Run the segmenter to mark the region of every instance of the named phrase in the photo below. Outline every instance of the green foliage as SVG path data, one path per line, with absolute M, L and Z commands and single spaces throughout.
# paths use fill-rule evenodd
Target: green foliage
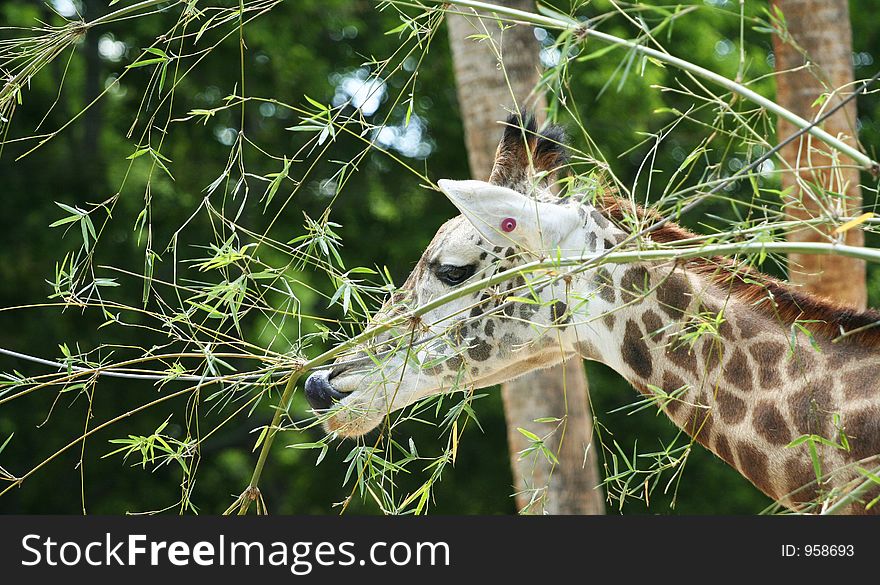
M 0 458 L 0 492 L 0 510 L 19 513 L 180 511 L 217 513 L 246 485 L 279 403 L 278 376 L 296 360 L 315 356 L 358 331 L 394 284 L 402 282 L 438 226 L 455 212 L 450 204 L 422 186 L 430 179 L 468 176 L 447 40 L 438 15 L 344 0 L 257 1 L 187 3 L 86 30 L 73 27 L 44 4 L 15 0 L 0 5 L 0 20 L 12 27 L 30 27 L 35 67 L 26 83 L 6 84 L 0 94 L 0 191 L 3 197 L 0 261 L 0 347 L 46 356 L 62 343 L 66 372 L 0 357 Z M 572 130 L 576 172 L 610 174 L 636 198 L 671 210 L 772 144 L 773 120 L 753 105 L 718 94 L 671 67 L 626 51 L 542 31 L 535 47 L 548 59 L 543 82 L 551 97 L 551 113 Z M 501 396 L 492 391 L 475 396 L 461 392 L 417 407 L 393 423 L 394 434 L 354 443 L 328 440 L 295 392 L 260 484 L 263 506 L 275 513 L 382 512 L 513 513 Z M 749 513 L 769 503 L 749 483 L 638 400 L 627 383 L 605 367 L 591 364 L 589 372 L 609 494 L 623 512 L 715 513 Z M 743 17 L 733 2 L 616 8 L 603 0 L 577 9 L 607 32 L 667 46 L 671 52 L 772 96 L 770 31 L 785 31 L 782 18 L 747 2 Z M 700 214 L 682 219 L 704 233 L 750 227 L 778 210 L 778 182 L 771 175 L 735 186 L 705 204 Z M 877 18 L 853 5 L 857 55 L 875 55 Z M 880 105 L 873 93 L 860 99 L 863 141 L 871 145 L 880 139 Z M 77 370 L 111 363 L 131 374 L 158 373 L 164 380 L 100 378 Z M 545 438 L 521 429 L 531 443 L 522 456 L 556 459 Z M 96 0 L 75 2 L 87 22 L 118 8 Z M 723 311 L 695 322 L 692 336 L 717 335 Z M 398 138 L 417 131 L 417 146 L 380 138 L 383 130 Z M 870 272 L 872 301 L 880 301 L 880 271 Z M 374 96 L 355 97 L 347 86 L 365 88 L 372 79 Z M 3 28 L 0 41 L 21 37 L 22 29 Z M 865 188 L 866 208 L 875 206 L 875 190 Z M 757 239 L 779 237 L 771 230 L 754 234 Z M 56 489 L 76 480 L 81 489 Z

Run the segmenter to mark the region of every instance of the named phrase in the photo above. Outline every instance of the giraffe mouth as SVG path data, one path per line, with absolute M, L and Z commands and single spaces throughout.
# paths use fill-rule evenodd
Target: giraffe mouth
M 355 383 L 349 391 L 341 389 L 331 381 L 342 374 L 329 370 L 321 370 L 310 375 L 305 384 L 305 396 L 312 409 L 319 417 L 326 431 L 342 437 L 358 437 L 368 432 L 380 424 L 384 410 L 371 400 L 364 402 L 364 396 L 358 393 L 359 387 Z M 354 382 L 349 376 L 352 372 L 345 369 L 346 386 Z
M 305 396 L 311 407 L 317 412 L 323 412 L 328 410 L 353 392 L 353 389 L 348 391 L 338 389 L 330 380 L 339 374 L 332 370 L 322 370 L 312 373 L 307 379 L 305 383 Z

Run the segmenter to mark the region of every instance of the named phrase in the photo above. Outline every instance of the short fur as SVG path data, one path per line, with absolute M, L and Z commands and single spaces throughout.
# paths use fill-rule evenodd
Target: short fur
M 817 336 L 830 341 L 844 333 L 863 328 L 865 329 L 841 338 L 840 342 L 867 346 L 873 348 L 880 347 L 880 312 L 874 310 L 858 311 L 811 294 L 795 290 L 789 285 L 726 257 L 694 258 L 684 262 L 689 270 L 704 275 L 736 297 L 788 325 L 798 321 Z M 601 211 L 620 226 L 625 226 L 625 217 L 634 215 L 641 220 L 656 222 L 662 218 L 656 213 L 633 205 L 628 201 L 613 197 L 606 197 L 597 203 Z M 694 233 L 676 224 L 670 222 L 651 232 L 650 237 L 658 243 L 668 243 L 695 237 Z

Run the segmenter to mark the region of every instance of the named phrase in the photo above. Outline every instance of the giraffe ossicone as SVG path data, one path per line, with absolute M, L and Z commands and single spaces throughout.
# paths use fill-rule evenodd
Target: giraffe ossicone
M 640 392 L 653 397 L 673 422 L 779 502 L 798 511 L 824 494 L 839 496 L 860 483 L 860 469 L 880 469 L 880 329 L 878 312 L 855 312 L 809 296 L 726 258 L 599 265 L 588 270 L 554 269 L 565 276 L 546 283 L 546 272 L 523 274 L 436 307 L 415 321 L 393 328 L 338 359 L 329 369 L 313 373 L 306 382 L 306 395 L 313 408 L 324 415 L 327 430 L 343 436 L 361 436 L 419 399 L 445 392 L 490 386 L 572 358 L 602 361 L 625 377 Z M 561 199 L 550 190 L 550 179 L 566 160 L 561 131 L 553 128 L 539 135 L 532 120 L 512 117 L 499 145 L 490 182 L 439 180 L 439 188 L 462 213 L 442 225 L 406 282 L 374 317 L 378 324 L 455 290 L 463 284 L 486 278 L 538 258 L 598 254 L 626 239 L 625 216 L 644 213 L 621 199 L 596 197 L 590 186 Z M 658 243 L 694 237 L 679 226 L 667 225 L 650 236 Z M 823 476 L 817 481 L 810 445 L 794 440 L 805 435 L 823 437 L 827 442 L 812 442 Z M 864 504 L 880 492 L 879 486 L 860 495 L 848 511 L 865 512 Z

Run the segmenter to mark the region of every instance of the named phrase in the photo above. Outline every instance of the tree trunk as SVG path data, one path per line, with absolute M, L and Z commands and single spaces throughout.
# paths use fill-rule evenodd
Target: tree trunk
M 99 100 L 86 110 L 81 119 L 81 138 L 76 142 L 73 157 L 77 165 L 76 182 L 73 186 L 78 193 L 80 202 L 100 200 L 106 197 L 108 189 L 107 182 L 106 161 L 101 146 L 100 136 L 104 121 L 104 100 Z M 84 56 L 85 65 L 82 92 L 82 108 L 87 106 L 102 93 L 105 70 L 99 54 L 99 44 L 100 30 L 88 30 L 85 35 L 81 46 Z M 106 3 L 101 0 L 84 0 L 84 16 L 90 20 L 100 17 L 107 12 Z
M 604 507 L 595 449 L 592 444 L 592 424 L 587 383 L 582 360 L 574 359 L 561 366 L 531 373 L 503 385 L 502 392 L 507 423 L 509 451 L 515 483 L 517 508 L 527 513 L 570 514 L 603 514 Z M 500 122 L 512 111 L 525 107 L 542 112 L 546 105 L 543 95 L 531 93 L 539 79 L 539 46 L 530 27 L 519 25 L 501 31 L 496 21 L 476 19 L 471 11 L 449 16 L 448 23 L 458 95 L 464 127 L 471 173 L 475 178 L 486 180 L 492 168 L 494 152 L 502 132 Z M 529 441 L 516 429 L 523 428 L 543 437 L 555 427 L 554 423 L 534 423 L 535 419 L 550 417 L 562 419 L 563 423 L 547 441 L 547 445 L 558 456 L 559 464 L 554 466 L 542 455 L 521 457 L 520 452 L 529 446 Z M 534 8 L 532 0 L 504 0 L 496 4 L 529 10 Z M 494 41 L 467 38 L 488 32 Z M 504 68 L 499 68 L 496 50 L 501 52 Z
M 844 96 L 854 90 L 850 20 L 847 0 L 775 0 L 775 5 L 783 11 L 791 39 L 774 36 L 775 65 L 777 72 L 777 102 L 807 120 L 819 116 L 816 101 L 819 97 L 840 88 Z M 806 137 L 785 146 L 781 153 L 785 160 L 797 173 L 784 173 L 782 181 L 783 190 L 792 186 L 787 211 L 794 219 L 806 219 L 830 213 L 845 216 L 857 213 L 861 206 L 860 180 L 858 168 L 844 168 L 840 165 L 853 165 L 853 160 L 840 156 L 836 163 L 824 154 L 829 148 Z M 789 254 L 789 279 L 808 291 L 860 309 L 866 307 L 865 263 L 860 260 L 834 256 Z M 824 122 L 824 129 L 833 135 L 845 136 L 848 143 L 856 144 L 856 103 L 854 99 Z M 828 241 L 828 229 L 803 228 L 788 234 L 791 242 Z M 852 229 L 845 233 L 845 244 L 863 246 L 864 236 L 860 229 Z M 797 130 L 793 125 L 781 119 L 777 123 L 778 138 L 783 139 Z M 840 102 L 842 97 L 838 92 L 824 103 L 825 111 Z M 806 65 L 801 70 L 785 72 Z

